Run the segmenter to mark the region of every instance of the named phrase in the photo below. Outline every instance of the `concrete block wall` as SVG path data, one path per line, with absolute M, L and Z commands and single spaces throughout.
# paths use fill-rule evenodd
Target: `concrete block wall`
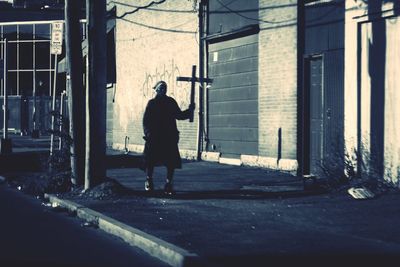
M 121 19 L 116 19 L 116 53 L 117 81 L 115 87 L 115 101 L 112 105 L 113 113 L 112 134 L 107 135 L 112 139 L 111 143 L 114 148 L 123 149 L 126 135 L 129 137 L 128 147 L 130 151 L 141 152 L 144 145 L 142 123 L 142 118 L 147 103 L 155 94 L 152 88 L 158 80 L 165 80 L 168 85 L 168 94 L 176 99 L 181 109 L 185 109 L 189 106 L 190 94 L 190 83 L 184 82 L 176 82 L 176 76 L 191 76 L 192 65 L 198 65 L 199 58 L 197 1 L 186 1 L 169 1 L 140 10 Z M 187 121 L 177 123 L 181 134 L 180 147 L 187 154 L 195 153 L 197 132 L 197 106 L 195 112 L 195 120 L 192 124 Z M 133 10 L 137 7 L 146 5 L 150 2 L 146 0 L 134 1 L 122 0 L 117 3 L 108 0 L 108 8 L 116 5 L 118 16 Z
M 260 162 L 267 162 L 268 167 L 273 167 L 283 169 L 297 169 L 296 153 L 297 143 L 297 99 L 297 0 L 259 0 L 259 7 L 260 30 L 259 37 L 259 151 Z M 279 131 L 281 131 L 281 165 L 278 159 Z

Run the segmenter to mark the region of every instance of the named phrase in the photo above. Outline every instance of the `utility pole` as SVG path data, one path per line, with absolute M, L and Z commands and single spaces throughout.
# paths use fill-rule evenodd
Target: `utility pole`
M 83 185 L 85 172 L 85 91 L 83 85 L 83 63 L 81 43 L 80 25 L 79 18 L 80 20 L 81 8 L 80 1 L 72 0 L 65 0 L 65 32 L 66 54 L 68 66 L 69 80 L 67 84 L 68 105 L 70 125 L 69 134 L 72 140 L 70 151 L 71 153 L 71 182 L 76 185 Z
M 86 86 L 87 90 L 86 95 L 86 155 L 85 178 L 85 190 L 99 184 L 105 179 L 106 173 L 105 163 L 106 149 L 106 76 L 107 72 L 106 65 L 106 0 L 86 0 L 87 34 L 88 45 Z

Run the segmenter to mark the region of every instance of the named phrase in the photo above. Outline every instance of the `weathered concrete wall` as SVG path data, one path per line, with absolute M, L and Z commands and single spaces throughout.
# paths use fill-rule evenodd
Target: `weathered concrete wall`
M 400 170 L 400 128 L 397 123 L 400 119 L 400 95 L 398 89 L 400 85 L 400 71 L 399 66 L 400 24 L 399 17 L 387 18 L 395 15 L 394 6 L 395 1 L 387 1 L 377 8 L 373 14 L 369 14 L 368 5 L 362 2 L 346 1 L 345 48 L 345 141 L 347 153 L 353 155 L 357 149 L 358 155 L 366 164 L 366 168 L 360 171 L 363 176 L 373 171 L 371 165 L 375 164 L 373 161 L 374 132 L 382 135 L 383 143 L 379 149 L 383 155 L 383 173 L 378 175 L 393 184 L 399 186 Z M 371 96 L 378 91 L 383 93 L 383 106 L 378 107 L 383 114 L 382 130 L 373 126 L 374 117 L 378 111 L 373 108 L 376 98 Z M 384 38 L 380 42 L 379 49 L 374 48 L 374 33 L 370 20 L 375 21 L 377 16 L 385 19 L 377 22 L 382 24 L 385 34 Z M 377 68 L 384 68 L 381 81 L 383 88 L 377 88 L 372 81 L 376 75 Z M 383 54 L 378 57 L 385 62 L 380 66 L 374 66 L 377 57 L 373 54 L 380 50 Z M 358 142 L 362 146 L 359 151 Z M 356 108 L 360 105 L 359 113 Z M 356 160 L 352 163 L 356 166 Z M 361 139 L 358 140 L 358 133 Z

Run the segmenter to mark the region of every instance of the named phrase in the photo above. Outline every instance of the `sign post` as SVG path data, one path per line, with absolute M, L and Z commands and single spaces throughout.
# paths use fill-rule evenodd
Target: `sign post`
M 52 102 L 52 113 L 53 113 L 51 121 L 51 136 L 50 153 L 50 157 L 53 153 L 54 141 L 55 119 L 55 115 L 56 93 L 57 80 L 58 64 L 58 55 L 62 53 L 63 31 L 63 22 L 53 22 L 52 24 L 51 41 L 51 48 L 50 46 L 51 54 L 55 54 L 55 61 L 53 85 Z
M 51 24 L 51 36 L 50 51 L 54 56 L 54 76 L 53 83 L 54 81 L 53 88 L 53 100 L 51 106 L 52 113 L 51 120 L 51 127 L 50 148 L 50 156 L 53 155 L 54 139 L 54 121 L 56 106 L 56 96 L 58 64 L 58 55 L 62 54 L 62 49 L 63 35 L 64 25 L 62 21 L 56 21 Z

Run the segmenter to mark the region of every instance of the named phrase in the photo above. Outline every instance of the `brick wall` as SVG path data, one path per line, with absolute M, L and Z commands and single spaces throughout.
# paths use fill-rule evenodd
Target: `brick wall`
M 259 16 L 260 22 L 259 45 L 259 156 L 270 158 L 274 160 L 278 159 L 278 132 L 281 128 L 281 158 L 284 160 L 292 160 L 295 165 L 297 142 L 296 138 L 297 128 L 297 0 L 259 0 L 260 7 Z
M 147 101 L 154 96 L 153 86 L 159 80 L 165 80 L 168 85 L 168 94 L 176 99 L 181 109 L 185 109 L 189 106 L 190 88 L 190 83 L 176 82 L 176 76 L 191 76 L 191 65 L 198 65 L 198 28 L 197 1 L 187 0 L 183 1 L 170 1 L 141 10 L 116 21 L 116 50 L 117 82 L 115 86 L 115 103 L 111 105 L 113 110 L 112 134 L 107 135 L 112 139 L 111 143 L 116 148 L 124 148 L 125 136 L 128 136 L 131 150 L 141 150 L 143 142 L 142 118 Z M 184 150 L 195 150 L 197 133 L 197 115 L 193 124 L 186 121 L 178 122 L 178 127 L 181 133 L 180 148 Z M 116 4 L 118 17 L 128 11 L 134 10 L 136 6 L 143 6 L 149 4 L 148 0 L 134 1 L 125 0 L 117 2 L 124 4 Z M 108 7 L 112 7 L 111 0 Z

